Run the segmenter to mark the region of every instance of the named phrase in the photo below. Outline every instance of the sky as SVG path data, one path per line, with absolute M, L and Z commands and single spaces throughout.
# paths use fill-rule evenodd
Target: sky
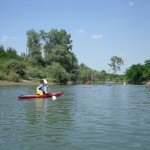
M 0 27 L 0 45 L 3 45 L 6 50 L 9 46 L 10 47 L 14 48 L 17 52 L 19 54 L 26 52 L 26 45 L 27 39 L 26 32 L 31 29 L 33 29 L 38 32 L 43 29 L 46 33 L 54 29 L 60 30 L 64 29 L 71 35 L 72 45 L 73 45 L 72 52 L 76 55 L 79 64 L 83 63 L 89 67 L 95 70 L 99 71 L 104 70 L 108 72 L 110 68 L 108 64 L 110 61 L 111 57 L 116 56 L 120 57 L 124 60 L 124 64 L 121 68 L 119 74 L 123 74 L 126 70 L 134 64 L 144 64 L 145 60 L 150 59 L 150 0 L 0 0 L 0 16 L 1 20 Z

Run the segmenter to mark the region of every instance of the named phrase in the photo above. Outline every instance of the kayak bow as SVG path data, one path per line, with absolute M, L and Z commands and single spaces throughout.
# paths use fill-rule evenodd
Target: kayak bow
M 52 98 L 52 96 L 56 96 L 56 97 L 60 96 L 65 92 L 63 91 L 56 91 L 58 92 L 53 92 L 47 93 L 44 95 L 38 95 L 32 94 L 34 95 L 21 95 L 17 97 L 20 99 L 26 99 L 39 98 Z

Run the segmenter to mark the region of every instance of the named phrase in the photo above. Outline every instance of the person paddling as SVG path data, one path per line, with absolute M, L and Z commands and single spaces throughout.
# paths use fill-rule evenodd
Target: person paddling
M 37 96 L 38 95 L 45 95 L 47 92 L 48 83 L 45 79 L 41 79 L 43 80 L 40 80 L 40 84 L 36 89 Z

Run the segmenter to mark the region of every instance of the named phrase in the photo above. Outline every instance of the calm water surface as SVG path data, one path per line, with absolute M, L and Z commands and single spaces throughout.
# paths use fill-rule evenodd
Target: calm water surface
M 0 150 L 67 150 L 150 150 L 150 88 L 140 85 L 115 85 L 111 86 L 101 85 L 69 85 L 67 86 L 52 86 L 50 87 L 52 91 L 64 90 L 64 94 L 56 100 L 48 99 L 18 100 L 17 96 L 21 94 L 31 94 L 35 93 L 35 86 L 0 86 Z

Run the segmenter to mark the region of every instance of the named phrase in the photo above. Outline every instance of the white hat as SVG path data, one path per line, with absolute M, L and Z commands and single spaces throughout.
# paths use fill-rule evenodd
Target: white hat
M 45 85 L 49 84 L 48 83 L 46 79 L 43 79 Z

